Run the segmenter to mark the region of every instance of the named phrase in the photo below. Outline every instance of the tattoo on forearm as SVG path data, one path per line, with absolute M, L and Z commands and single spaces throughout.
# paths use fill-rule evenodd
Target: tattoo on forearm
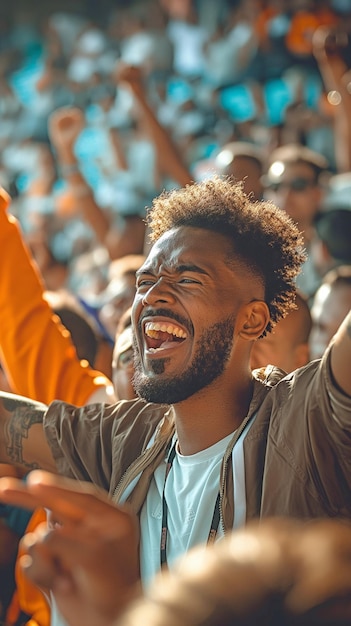
M 4 401 L 5 408 L 12 413 L 6 427 L 6 448 L 7 454 L 13 463 L 23 465 L 31 469 L 35 469 L 40 466 L 36 463 L 27 463 L 23 457 L 23 440 L 28 438 L 28 432 L 33 424 L 42 423 L 43 419 L 43 411 L 34 406 L 32 403 Z

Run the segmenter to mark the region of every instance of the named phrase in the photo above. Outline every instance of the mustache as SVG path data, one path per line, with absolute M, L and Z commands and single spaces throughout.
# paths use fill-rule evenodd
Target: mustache
M 160 308 L 156 309 L 152 308 L 146 308 L 143 312 L 138 322 L 138 329 L 141 330 L 143 321 L 146 317 L 150 318 L 155 317 L 167 317 L 175 321 L 182 326 L 187 330 L 189 334 L 193 334 L 193 327 L 191 323 L 187 319 L 171 310 L 164 308 Z

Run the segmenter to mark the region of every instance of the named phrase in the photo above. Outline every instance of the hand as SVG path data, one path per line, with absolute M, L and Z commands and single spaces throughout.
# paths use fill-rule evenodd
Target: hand
M 76 107 L 70 107 L 68 108 L 62 108 L 52 113 L 49 119 L 49 131 L 50 139 L 57 149 L 63 148 L 73 150 L 76 141 L 85 126 L 85 117 L 83 111 Z
M 350 34 L 335 27 L 321 26 L 316 29 L 313 35 L 312 44 L 313 42 L 313 53 L 318 63 L 326 63 L 340 67 L 340 71 L 341 75 L 349 69 L 348 64 L 345 59 L 345 54 L 348 58 L 350 48 L 349 41 Z
M 22 541 L 27 553 L 22 562 L 28 576 L 38 586 L 51 589 L 60 612 L 71 626 L 105 626 L 110 625 L 121 610 L 139 590 L 138 526 L 135 517 L 125 508 L 114 506 L 106 493 L 89 483 L 82 483 L 40 471 L 30 472 L 26 484 L 11 478 L 0 479 L 0 499 L 5 502 L 31 508 L 42 506 L 51 510 L 56 521 L 54 528 L 50 529 L 45 525 L 39 526 L 35 533 L 28 533 Z
M 143 73 L 140 67 L 131 66 L 123 62 L 118 62 L 115 72 L 115 78 L 117 82 L 122 85 L 126 86 L 135 94 L 137 94 L 144 91 L 143 86 Z

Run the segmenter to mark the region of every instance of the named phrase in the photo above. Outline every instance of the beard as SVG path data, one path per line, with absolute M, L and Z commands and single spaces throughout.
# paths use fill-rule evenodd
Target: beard
M 218 322 L 204 332 L 197 343 L 195 355 L 189 367 L 177 376 L 173 374 L 170 378 L 157 379 L 146 376 L 143 371 L 141 359 L 138 350 L 135 350 L 134 364 L 135 372 L 133 380 L 133 386 L 139 397 L 149 402 L 161 404 L 175 404 L 185 400 L 210 384 L 223 373 L 231 352 L 233 343 L 233 331 L 236 317 L 232 316 L 224 321 Z M 169 359 L 161 358 L 153 360 L 151 364 L 154 374 L 164 374 L 165 366 Z

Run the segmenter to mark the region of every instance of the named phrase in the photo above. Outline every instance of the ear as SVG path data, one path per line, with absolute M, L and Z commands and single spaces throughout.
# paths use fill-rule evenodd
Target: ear
M 257 339 L 261 336 L 268 324 L 270 319 L 270 314 L 268 306 L 264 301 L 259 300 L 248 303 L 242 306 L 237 317 L 237 331 L 239 336 L 246 341 L 253 341 Z

